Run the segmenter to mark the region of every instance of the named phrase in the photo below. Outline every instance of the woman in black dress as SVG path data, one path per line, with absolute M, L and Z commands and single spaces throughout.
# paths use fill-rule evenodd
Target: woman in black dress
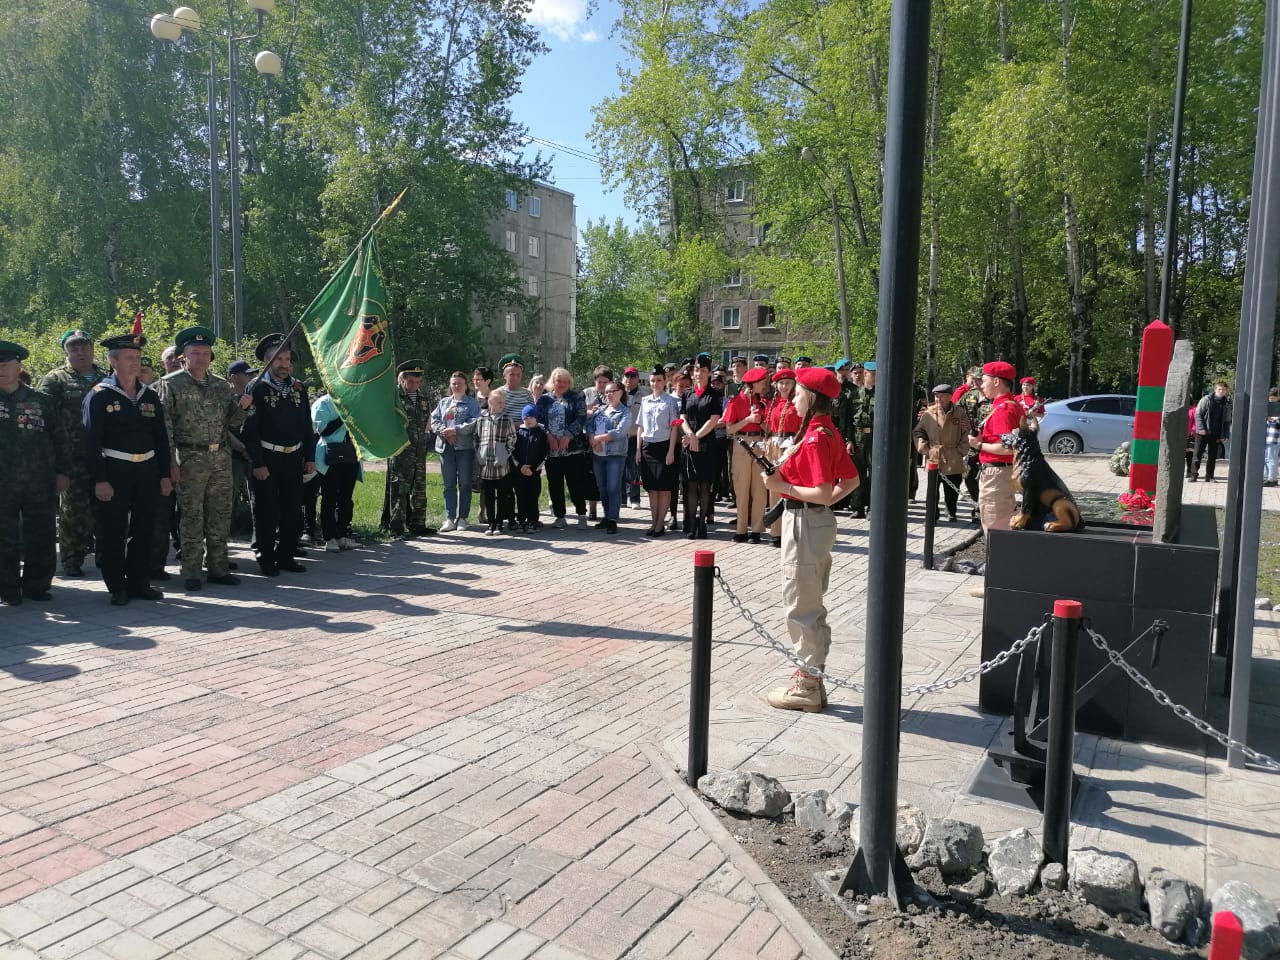
M 723 393 L 710 385 L 712 361 L 710 355 L 702 353 L 695 359 L 694 387 L 683 395 L 681 403 L 683 458 L 685 485 L 685 529 L 689 539 L 705 539 L 713 492 L 719 469 L 718 449 L 712 438 L 723 411 Z

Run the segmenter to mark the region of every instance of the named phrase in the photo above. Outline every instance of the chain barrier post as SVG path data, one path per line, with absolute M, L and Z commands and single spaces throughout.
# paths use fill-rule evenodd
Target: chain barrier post
M 1053 618 L 1047 751 L 1043 817 L 1043 851 L 1047 861 L 1067 867 L 1073 786 L 1073 774 L 1078 643 L 1082 614 L 1082 603 L 1071 600 L 1055 600 Z
M 1243 927 L 1238 917 L 1230 911 L 1217 911 L 1212 918 L 1212 926 L 1208 960 L 1239 960 L 1243 950 Z
M 940 494 L 939 465 L 934 463 L 929 463 L 927 467 L 927 480 L 925 508 L 926 512 L 922 564 L 924 569 L 929 570 L 935 569 L 934 558 L 934 546 L 935 524 L 939 509 L 938 503 Z
M 689 785 L 696 788 L 698 779 L 707 772 L 708 757 L 711 659 L 713 608 L 713 593 L 715 573 L 715 552 L 708 550 L 699 550 L 694 552 L 694 580 L 689 727 L 686 778 Z

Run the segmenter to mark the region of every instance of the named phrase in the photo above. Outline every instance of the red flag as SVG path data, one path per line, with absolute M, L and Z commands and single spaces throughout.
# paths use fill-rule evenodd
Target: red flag
M 131 334 L 136 336 L 143 334 L 143 313 L 139 311 L 135 313 L 132 327 Z

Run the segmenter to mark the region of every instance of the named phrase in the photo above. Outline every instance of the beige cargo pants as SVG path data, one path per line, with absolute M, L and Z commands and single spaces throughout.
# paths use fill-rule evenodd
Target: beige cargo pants
M 785 509 L 781 518 L 783 598 L 787 628 L 796 654 L 807 667 L 815 671 L 825 666 L 831 642 L 831 632 L 823 599 L 829 583 L 833 549 L 837 533 L 837 520 L 828 507 L 810 508 L 797 510 Z

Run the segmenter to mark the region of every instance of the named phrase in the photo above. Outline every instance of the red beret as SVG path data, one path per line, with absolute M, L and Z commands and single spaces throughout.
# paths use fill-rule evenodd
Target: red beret
M 840 390 L 840 382 L 834 373 L 824 367 L 807 367 L 795 372 L 796 378 L 799 384 L 832 399 L 838 397 Z
M 1016 373 L 1012 364 L 1004 361 L 993 361 L 985 364 L 982 369 L 984 374 L 1002 379 L 1012 383 L 1016 378 Z
M 747 384 L 758 382 L 767 378 L 768 374 L 767 370 L 763 368 L 754 368 L 745 372 L 742 377 L 742 383 Z
M 1034 377 L 1026 376 L 1021 379 L 1020 384 L 1029 384 L 1036 385 L 1037 382 Z
M 784 379 L 788 379 L 795 380 L 797 376 L 797 370 L 790 368 L 781 368 L 774 373 L 771 379 L 774 383 Z

